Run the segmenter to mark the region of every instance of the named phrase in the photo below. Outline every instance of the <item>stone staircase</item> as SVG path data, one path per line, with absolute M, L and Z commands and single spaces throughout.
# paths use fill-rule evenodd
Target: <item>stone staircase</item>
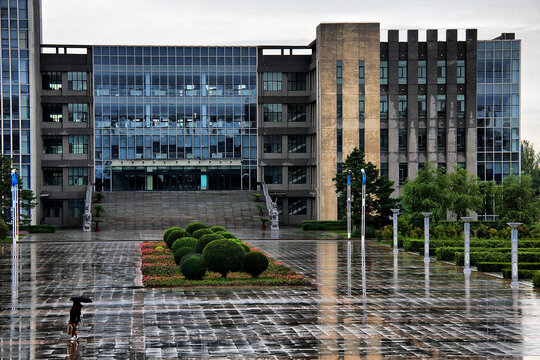
M 105 209 L 105 213 L 101 215 L 100 228 L 104 230 L 160 230 L 175 226 L 185 227 L 192 221 L 201 221 L 211 226 L 220 225 L 228 229 L 247 229 L 260 228 L 261 224 L 252 191 L 138 191 L 136 192 L 105 192 L 101 204 Z

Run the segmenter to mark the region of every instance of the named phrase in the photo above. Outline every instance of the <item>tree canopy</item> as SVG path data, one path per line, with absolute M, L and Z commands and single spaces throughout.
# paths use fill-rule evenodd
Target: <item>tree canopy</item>
M 540 203 L 539 198 L 536 194 L 532 186 L 532 179 L 530 175 L 515 176 L 511 174 L 503 181 L 499 194 L 499 201 L 497 201 L 497 212 L 501 221 L 506 222 L 521 222 L 527 224 L 532 224 L 538 221 L 540 217 Z
M 2 218 L 6 223 L 11 222 L 12 215 L 11 212 L 12 200 L 11 187 L 12 181 L 11 176 L 12 164 L 11 159 L 7 156 L 0 154 L 0 209 Z M 29 224 L 31 219 L 31 209 L 35 207 L 38 204 L 35 202 L 36 198 L 31 190 L 23 190 L 22 178 L 19 176 L 18 186 L 19 188 L 20 210 L 21 210 L 20 221 L 23 224 Z

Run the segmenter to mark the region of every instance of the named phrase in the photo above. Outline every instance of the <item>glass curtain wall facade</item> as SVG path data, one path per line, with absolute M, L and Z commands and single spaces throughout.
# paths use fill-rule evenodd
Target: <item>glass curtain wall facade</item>
M 2 133 L 2 153 L 13 158 L 13 167 L 18 169 L 25 189 L 31 189 L 30 174 L 30 98 L 31 94 L 30 85 L 30 59 L 29 36 L 29 13 L 27 0 L 0 0 L 1 33 L 1 46 L 2 78 L 1 97 Z
M 106 190 L 185 190 L 254 189 L 256 185 L 257 149 L 256 102 L 256 47 L 182 47 L 94 46 L 95 168 L 96 185 Z
M 478 42 L 477 95 L 477 175 L 480 180 L 493 180 L 499 183 L 511 173 L 516 175 L 520 173 L 520 40 L 507 39 L 502 36 L 494 40 Z

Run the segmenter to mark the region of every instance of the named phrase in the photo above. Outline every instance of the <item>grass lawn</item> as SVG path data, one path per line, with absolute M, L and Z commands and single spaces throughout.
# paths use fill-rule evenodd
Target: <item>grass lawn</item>
M 226 278 L 222 278 L 220 274 L 208 271 L 202 280 L 188 280 L 181 273 L 179 267 L 174 261 L 173 254 L 163 241 L 157 242 L 144 242 L 141 246 L 141 270 L 143 277 L 143 285 L 146 287 L 182 287 L 205 286 L 219 287 L 242 286 L 305 286 L 311 284 L 308 280 L 288 267 L 272 258 L 268 257 L 269 263 L 269 268 L 255 279 L 248 274 L 243 272 L 232 272 L 228 274 Z M 250 246 L 253 251 L 260 251 L 260 250 Z

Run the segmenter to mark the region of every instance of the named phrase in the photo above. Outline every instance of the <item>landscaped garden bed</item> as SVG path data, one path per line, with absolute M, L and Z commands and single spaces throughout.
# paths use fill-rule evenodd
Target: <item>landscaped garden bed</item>
M 173 287 L 216 286 L 220 287 L 237 286 L 302 286 L 312 284 L 301 275 L 255 248 L 237 239 L 223 228 L 218 226 L 210 228 L 200 223 L 192 223 L 184 229 L 178 228 L 171 228 L 164 234 L 163 241 L 145 242 L 141 244 L 141 269 L 144 287 Z

